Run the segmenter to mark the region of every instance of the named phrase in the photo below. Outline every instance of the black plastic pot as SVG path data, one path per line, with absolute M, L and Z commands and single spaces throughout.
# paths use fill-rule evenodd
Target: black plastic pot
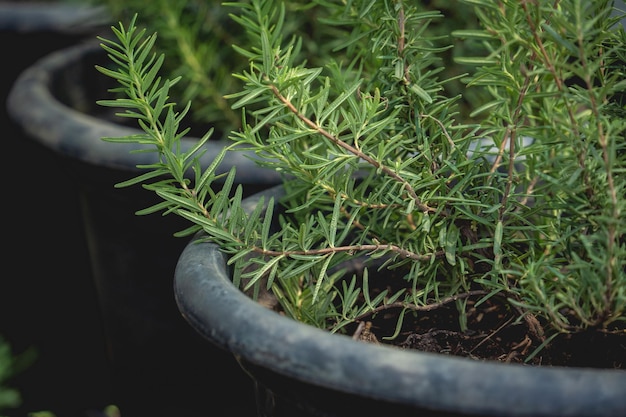
M 203 341 L 182 318 L 175 304 L 172 288 L 173 275 L 178 256 L 186 244 L 186 240 L 173 238 L 173 234 L 189 225 L 175 216 L 136 216 L 134 212 L 157 202 L 156 196 L 140 187 L 116 189 L 114 184 L 138 174 L 136 165 L 155 162 L 156 153 L 132 153 L 142 148 L 102 141 L 101 137 L 117 137 L 140 132 L 134 128 L 122 126 L 109 109 L 95 105 L 97 100 L 111 97 L 107 90 L 114 86 L 111 80 L 98 72 L 94 65 L 111 65 L 98 43 L 89 42 L 52 53 L 40 60 L 21 74 L 11 90 L 8 102 L 10 116 L 34 141 L 52 151 L 71 179 L 69 183 L 53 185 L 62 188 L 75 188 L 79 195 L 82 215 L 77 219 L 85 229 L 92 274 L 95 281 L 106 334 L 108 354 L 112 363 L 114 400 L 125 415 L 175 416 L 193 416 L 249 410 L 253 395 L 239 384 L 251 384 L 232 357 L 220 350 L 207 351 Z M 219 168 L 226 172 L 233 166 L 237 167 L 236 182 L 242 183 L 249 192 L 258 191 L 280 182 L 276 172 L 260 169 L 249 154 L 230 153 Z M 218 140 L 209 140 L 201 163 L 206 167 L 227 142 Z M 183 141 L 183 147 L 192 147 L 197 139 L 190 138 Z M 216 375 L 217 382 L 205 379 L 210 374 Z M 61 206 L 65 201 L 53 201 Z
M 204 338 L 234 355 L 257 383 L 259 398 L 259 415 L 276 417 L 347 416 L 371 417 L 390 416 L 471 416 L 526 417 L 557 416 L 565 417 L 616 416 L 626 415 L 626 372 L 618 370 L 528 366 L 481 361 L 359 342 L 347 336 L 334 334 L 294 321 L 264 307 L 247 297 L 231 283 L 226 257 L 215 244 L 198 241 L 202 234 L 190 242 L 182 253 L 176 269 L 175 290 L 178 306 L 186 319 Z M 259 194 L 246 200 L 248 207 L 253 208 L 258 200 Z M 282 187 L 264 192 L 266 199 L 270 194 L 281 195 Z
M 0 1 L 0 44 L 3 50 L 2 73 L 0 80 L 0 121 L 6 152 L 0 169 L 7 193 L 4 199 L 3 258 L 11 262 L 0 280 L 0 331 L 16 353 L 31 349 L 37 354 L 34 362 L 7 383 L 21 392 L 22 405 L 13 410 L 6 410 L 6 415 L 25 416 L 30 412 L 45 409 L 53 411 L 59 417 L 84 415 L 85 411 L 106 405 L 109 401 L 109 382 L 100 314 L 90 269 L 82 224 L 74 220 L 81 217 L 78 196 L 73 187 L 64 186 L 68 181 L 66 174 L 51 156 L 49 150 L 26 138 L 22 130 L 7 116 L 6 99 L 13 82 L 24 69 L 46 54 L 93 38 L 102 30 L 109 27 L 109 17 L 101 7 L 53 2 L 26 2 L 21 1 Z

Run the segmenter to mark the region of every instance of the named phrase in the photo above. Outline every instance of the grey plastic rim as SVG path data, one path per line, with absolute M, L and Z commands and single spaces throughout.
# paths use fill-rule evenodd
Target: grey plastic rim
M 7 110 L 11 118 L 38 142 L 58 153 L 93 165 L 128 171 L 137 171 L 136 166 L 157 163 L 157 154 L 153 152 L 140 152 L 154 148 L 135 144 L 112 143 L 103 141 L 102 137 L 118 137 L 144 133 L 138 129 L 127 127 L 81 112 L 61 102 L 53 93 L 54 82 L 68 71 L 79 66 L 82 61 L 106 56 L 98 42 L 87 42 L 53 52 L 42 58 L 22 72 L 11 88 L 7 102 Z M 232 166 L 237 168 L 236 182 L 251 184 L 279 184 L 281 176 L 273 170 L 260 168 L 254 160 L 258 158 L 251 152 L 236 151 L 228 152 L 217 170 L 218 174 L 228 172 Z M 210 139 L 202 150 L 204 153 L 200 159 L 201 166 L 207 168 L 214 160 L 216 155 L 226 146 L 233 143 L 227 139 Z M 186 152 L 195 145 L 199 138 L 185 137 L 181 143 L 181 148 Z M 94 66 L 93 73 L 98 74 Z
M 91 33 L 95 28 L 104 27 L 110 24 L 111 18 L 106 6 L 81 5 L 77 4 L 37 3 L 32 2 L 20 3 L 14 2 L 0 2 L 0 29 L 24 33 L 54 31 L 71 34 L 76 33 Z

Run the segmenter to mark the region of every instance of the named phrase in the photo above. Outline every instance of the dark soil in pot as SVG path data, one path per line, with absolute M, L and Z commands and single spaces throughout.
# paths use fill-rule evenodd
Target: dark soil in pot
M 391 341 L 383 339 L 394 334 L 398 315 L 392 309 L 387 312 L 383 312 L 373 319 L 364 321 L 362 326 L 355 326 L 354 337 L 373 343 L 389 343 L 404 349 L 417 349 L 422 351 L 467 357 L 479 360 L 491 360 L 509 363 L 526 363 L 530 365 L 553 366 L 565 366 L 624 369 L 626 362 L 626 337 L 624 333 L 612 334 L 590 331 L 580 333 L 560 335 L 528 361 L 523 360 L 542 344 L 545 338 L 540 335 L 541 327 L 536 319 L 518 320 L 519 315 L 506 300 L 500 297 L 493 297 L 477 306 L 482 294 L 469 297 L 467 311 L 467 331 L 462 331 L 459 324 L 459 312 L 452 301 L 435 305 L 427 310 L 405 315 L 402 328 L 397 337 Z
M 544 325 L 531 314 L 520 320 L 521 311 L 515 308 L 504 296 L 494 296 L 485 301 L 479 302 L 488 293 L 477 288 L 454 298 L 450 298 L 422 307 L 408 306 L 401 303 L 389 304 L 380 309 L 375 316 L 362 317 L 360 321 L 347 329 L 347 333 L 356 339 L 369 343 L 392 345 L 404 349 L 414 349 L 427 352 L 465 357 L 478 360 L 490 360 L 508 363 L 519 363 L 538 366 L 558 366 L 623 369 L 626 365 L 626 330 L 619 333 L 608 333 L 591 330 L 577 333 L 561 334 L 542 347 L 546 340 Z M 393 293 L 406 284 L 393 271 L 386 271 L 384 282 Z M 455 302 L 466 298 L 465 318 L 461 318 Z M 271 299 L 263 302 L 279 312 L 277 302 Z M 401 322 L 401 327 L 397 328 L 399 314 L 404 309 L 408 309 Z M 371 293 L 373 297 L 386 288 L 379 288 Z M 461 328 L 461 320 L 466 320 L 466 331 Z
M 546 325 L 531 314 L 525 314 L 503 295 L 495 295 L 481 302 L 489 293 L 477 286 L 464 293 L 425 306 L 407 305 L 400 302 L 383 305 L 372 315 L 361 317 L 357 323 L 347 327 L 346 333 L 354 338 L 368 343 L 387 344 L 403 349 L 414 349 L 426 352 L 500 362 L 542 366 L 618 369 L 626 369 L 626 324 L 620 329 L 611 333 L 591 328 L 583 331 L 559 334 L 550 341 Z M 373 299 L 385 289 L 391 295 L 406 287 L 402 271 L 385 270 L 375 273 L 381 285 L 370 289 L 370 295 Z M 356 257 L 347 268 L 358 275 L 364 266 L 363 257 Z M 281 313 L 280 307 L 272 295 L 266 294 L 263 304 Z M 459 312 L 457 301 L 466 301 L 464 318 Z M 370 278 L 383 261 L 369 265 Z M 404 309 L 404 314 L 398 327 L 399 318 Z M 465 330 L 460 324 L 465 321 Z
M 389 345 L 402 350 L 415 350 L 442 355 L 463 357 L 471 360 L 525 365 L 531 367 L 560 367 L 614 369 L 623 369 L 626 362 L 626 333 L 604 333 L 591 330 L 572 334 L 561 334 L 544 346 L 543 325 L 533 316 L 519 319 L 520 313 L 505 297 L 493 296 L 483 302 L 479 301 L 488 293 L 478 289 L 456 298 L 451 298 L 405 313 L 401 327 L 397 325 L 399 312 L 408 307 L 400 303 L 387 305 L 372 317 L 362 317 L 358 323 L 347 328 L 347 335 L 364 343 Z M 368 416 L 385 415 L 392 406 L 396 416 L 446 417 L 459 415 L 424 408 L 418 411 L 415 407 L 405 407 L 370 398 L 365 398 L 297 380 L 289 380 L 267 368 L 243 359 L 242 364 L 255 378 L 258 412 L 261 417 L 326 417 L 349 416 L 354 412 L 354 403 L 367 410 Z M 465 331 L 461 329 L 459 311 L 455 303 L 460 299 L 466 299 Z M 401 285 L 400 278 L 390 271 L 385 271 L 383 281 L 388 287 L 394 287 L 394 281 Z M 283 314 L 272 297 L 266 294 L 260 303 L 279 313 Z M 475 379 L 492 378 L 476 372 Z M 536 355 L 525 361 L 536 350 Z M 333 410 L 329 414 L 322 410 Z M 354 265 L 362 265 L 359 260 Z M 373 290 L 372 297 L 378 292 Z

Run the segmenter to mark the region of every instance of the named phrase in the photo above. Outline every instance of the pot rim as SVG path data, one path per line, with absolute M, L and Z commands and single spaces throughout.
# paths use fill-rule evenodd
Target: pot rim
M 330 333 L 295 321 L 266 308 L 249 298 L 233 285 L 227 266 L 227 257 L 217 245 L 203 241 L 201 232 L 195 236 L 182 253 L 175 272 L 175 295 L 180 311 L 193 328 L 205 338 L 248 362 L 264 367 L 279 374 L 305 382 L 375 399 L 383 393 L 385 401 L 430 409 L 481 415 L 534 416 L 613 416 L 626 414 L 626 372 L 621 370 L 560 367 L 547 367 L 479 361 L 466 358 L 408 350 L 356 341 L 348 336 Z M 247 198 L 244 202 L 253 208 L 259 197 L 282 193 L 282 186 L 277 186 Z
M 102 140 L 103 137 L 120 137 L 130 135 L 145 134 L 142 130 L 117 124 L 79 111 L 68 106 L 55 97 L 52 91 L 54 80 L 61 74 L 89 57 L 107 54 L 98 41 L 88 41 L 55 51 L 43 57 L 23 71 L 14 82 L 7 99 L 7 110 L 10 116 L 30 137 L 59 154 L 94 165 L 131 172 L 139 171 L 136 165 L 150 165 L 158 162 L 158 155 L 152 145 L 141 145 L 133 143 L 112 143 Z M 250 184 L 276 184 L 280 182 L 281 176 L 276 171 L 258 166 L 259 157 L 252 152 L 236 150 L 227 152 L 222 162 L 215 171 L 219 174 L 227 173 L 231 167 L 237 167 L 236 182 Z M 216 156 L 226 146 L 232 146 L 233 142 L 229 138 L 209 139 L 201 150 L 200 164 L 204 169 L 212 164 Z M 191 150 L 199 139 L 194 137 L 185 137 L 180 141 L 181 148 L 185 153 Z
M 23 3 L 12 1 L 10 2 L 0 2 L 0 31 L 14 31 L 20 33 L 55 32 L 70 34 L 91 33 L 97 29 L 106 27 L 111 21 L 111 17 L 105 5 L 94 5 L 32 2 Z

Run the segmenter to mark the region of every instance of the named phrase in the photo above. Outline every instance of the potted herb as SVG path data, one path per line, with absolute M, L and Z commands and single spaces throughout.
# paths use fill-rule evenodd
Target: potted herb
M 455 40 L 476 42 L 483 55 L 457 55 L 457 62 L 476 65 L 466 77 L 465 94 L 486 98 L 466 118 L 457 110 L 462 97 L 447 95 L 436 43 L 425 29 L 442 15 L 408 2 L 310 2 L 327 13 L 323 22 L 333 28 L 335 55 L 316 68 L 298 60 L 299 40 L 282 36 L 282 28 L 290 18 L 282 2 L 255 0 L 224 5 L 235 8 L 232 17 L 248 35 L 248 43 L 233 45 L 250 63 L 234 76 L 245 83 L 241 91 L 230 95 L 233 108 L 242 109 L 243 128 L 231 132 L 232 148 L 224 150 L 207 170 L 201 167 L 193 153 L 178 150 L 185 112 L 167 99 L 171 82 L 156 77 L 164 58 L 151 52 L 156 39 L 131 25 L 115 29 L 117 42 L 103 39 L 103 47 L 119 68 L 99 70 L 118 80 L 126 97 L 99 103 L 127 109 L 122 115 L 139 120 L 143 135 L 104 139 L 117 142 L 151 144 L 160 161 L 142 167 L 146 172 L 119 185 L 141 184 L 164 200 L 138 214 L 163 212 L 185 218 L 190 225 L 176 235 L 195 236 L 179 258 L 175 280 L 177 301 L 182 314 L 201 335 L 233 353 L 258 383 L 261 415 L 432 415 L 607 416 L 626 413 L 626 374 L 623 370 L 626 296 L 625 179 L 624 31 L 610 1 L 510 2 L 467 0 L 480 24 L 478 29 L 454 31 Z M 235 168 L 228 173 L 219 192 L 211 185 L 222 178 L 215 171 L 224 156 L 243 147 L 261 156 L 260 163 L 285 175 L 281 187 L 244 199 L 242 187 L 234 185 Z

